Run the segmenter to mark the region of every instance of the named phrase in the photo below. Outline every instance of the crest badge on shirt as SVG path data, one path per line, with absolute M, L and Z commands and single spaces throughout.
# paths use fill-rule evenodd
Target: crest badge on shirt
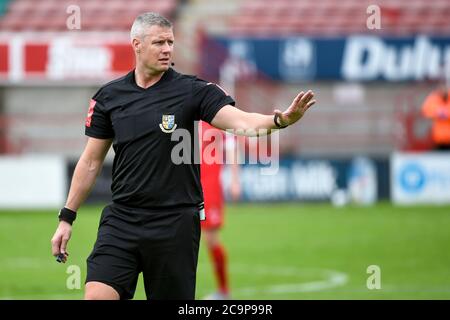
M 176 129 L 177 125 L 175 122 L 175 115 L 162 115 L 162 123 L 159 124 L 160 127 L 163 132 L 167 133 L 171 133 Z

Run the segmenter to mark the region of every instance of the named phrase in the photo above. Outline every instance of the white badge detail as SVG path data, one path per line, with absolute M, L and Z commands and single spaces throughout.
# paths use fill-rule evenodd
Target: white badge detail
M 163 132 L 167 133 L 171 133 L 176 129 L 177 125 L 176 123 L 175 125 L 175 115 L 162 115 L 162 123 L 159 124 L 159 126 Z

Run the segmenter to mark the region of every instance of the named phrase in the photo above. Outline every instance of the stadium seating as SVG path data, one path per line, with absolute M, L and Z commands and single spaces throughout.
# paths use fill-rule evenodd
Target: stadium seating
M 81 19 L 81 28 L 83 31 L 102 30 L 129 30 L 131 24 L 137 14 L 148 11 L 155 11 L 164 15 L 169 18 L 173 18 L 177 4 L 177 0 L 163 0 L 159 1 L 139 0 L 126 1 L 120 0 L 99 0 L 95 1 L 85 0 L 13 0 L 7 5 L 5 14 L 0 20 L 0 29 L 3 31 L 62 31 L 67 30 L 66 19 L 74 12 L 67 9 L 74 5 L 80 7 Z M 2 0 L 2 4 L 6 1 Z
M 297 33 L 327 35 L 375 32 L 393 35 L 423 33 L 440 35 L 450 32 L 450 0 L 380 0 L 376 1 L 366 0 L 276 0 L 245 0 L 239 1 L 233 0 L 236 8 L 235 12 L 225 14 L 228 32 L 246 34 L 293 34 Z M 175 16 L 178 0 L 134 0 L 130 1 L 116 0 L 0 0 L 0 15 L 4 13 L 0 20 L 0 29 L 4 31 L 67 31 L 66 21 L 69 14 L 66 10 L 72 5 L 77 5 L 81 10 L 81 27 L 83 31 L 100 30 L 128 30 L 131 23 L 138 13 L 146 11 L 157 11 L 170 18 Z M 381 30 L 368 30 L 366 24 L 368 16 L 367 9 L 371 4 L 377 4 L 381 10 Z M 205 22 L 214 26 L 214 18 Z M 192 0 L 192 5 L 198 1 L 202 5 L 206 1 Z M 218 12 L 211 17 L 216 17 L 221 14 Z
M 276 1 L 266 0 L 247 0 L 242 2 L 237 14 L 229 19 L 229 29 L 234 33 L 257 34 L 282 34 L 286 33 L 328 34 L 332 35 L 354 33 L 366 33 L 372 31 L 367 28 L 367 19 L 372 12 L 367 13 L 368 7 L 373 4 L 377 4 L 381 10 L 381 29 L 375 31 L 384 34 L 396 35 L 422 33 L 433 34 L 442 34 L 450 32 L 450 0 L 415 0 L 411 1 L 397 0 L 383 0 L 379 1 L 359 0 L 344 0 L 340 1 L 330 0 L 280 0 Z

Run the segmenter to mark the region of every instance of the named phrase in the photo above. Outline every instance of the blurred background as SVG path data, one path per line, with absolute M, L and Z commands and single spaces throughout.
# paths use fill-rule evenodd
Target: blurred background
M 242 194 L 239 203 L 229 204 L 223 238 L 229 248 L 230 270 L 233 297 L 240 299 L 381 299 L 450 298 L 450 255 L 447 249 L 450 237 L 450 145 L 450 19 L 450 2 L 446 0 L 278 0 L 160 0 L 0 0 L 0 299 L 69 299 L 82 297 L 82 290 L 68 287 L 70 273 L 66 266 L 56 264 L 50 254 L 50 241 L 57 224 L 55 211 L 64 204 L 73 170 L 85 144 L 84 121 L 91 97 L 101 85 L 126 73 L 135 66 L 128 32 L 136 16 L 147 11 L 159 12 L 174 22 L 175 41 L 174 69 L 220 84 L 229 91 L 243 110 L 270 114 L 275 107 L 283 109 L 300 90 L 311 89 L 316 93 L 317 103 L 299 124 L 280 133 L 280 167 L 277 175 L 261 175 L 257 165 L 243 165 L 240 173 Z M 96 184 L 74 227 L 70 263 L 80 267 L 82 289 L 85 273 L 85 259 L 92 248 L 101 209 L 110 199 L 112 151 Z M 202 250 L 199 267 L 198 294 L 200 298 L 215 287 L 206 253 Z M 380 267 L 380 288 L 369 287 L 373 280 L 370 266 Z M 224 194 L 228 198 L 229 172 L 224 170 Z M 258 153 L 248 143 L 244 152 Z M 145 297 L 139 287 L 136 298 Z

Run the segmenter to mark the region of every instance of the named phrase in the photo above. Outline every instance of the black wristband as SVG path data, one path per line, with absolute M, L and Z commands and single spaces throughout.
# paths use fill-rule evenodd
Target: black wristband
M 65 207 L 63 207 L 60 211 L 58 216 L 59 220 L 60 221 L 64 221 L 72 225 L 76 218 L 76 212 L 69 209 Z
M 277 128 L 283 129 L 281 128 L 286 128 L 288 125 L 283 126 L 278 123 L 279 116 L 277 115 L 279 114 L 275 114 L 274 117 L 274 122 Z

